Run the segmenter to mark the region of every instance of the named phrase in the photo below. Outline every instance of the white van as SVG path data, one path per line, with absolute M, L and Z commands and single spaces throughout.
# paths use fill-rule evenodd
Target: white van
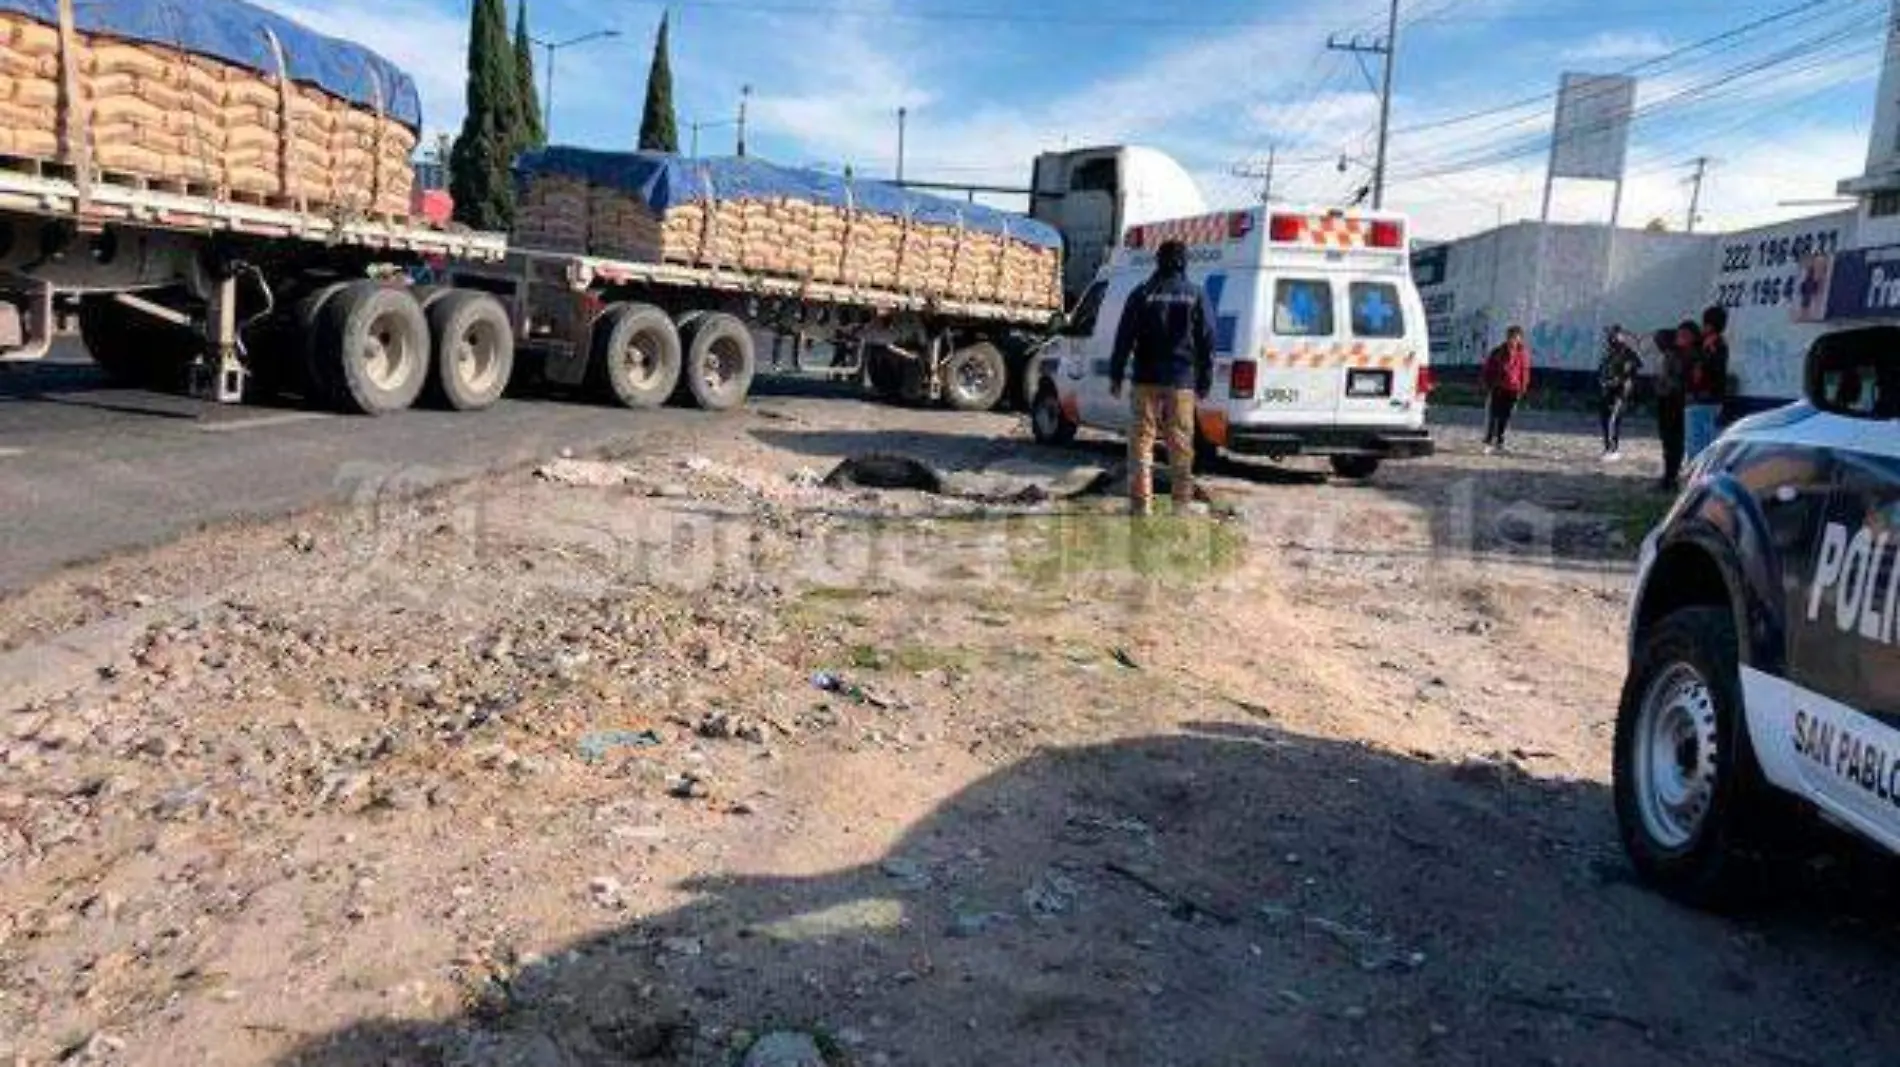
M 1081 426 L 1126 433 L 1130 419 L 1129 401 L 1111 397 L 1108 377 L 1116 328 L 1129 293 L 1153 273 L 1156 249 L 1166 240 L 1181 240 L 1189 247 L 1189 276 L 1206 290 L 1218 321 L 1213 388 L 1197 409 L 1197 451 L 1279 459 L 1299 455 L 1327 456 L 1338 475 L 1369 478 L 1384 460 L 1428 456 L 1435 450 L 1424 420 L 1432 382 L 1425 315 L 1410 273 L 1406 220 L 1398 214 L 1258 208 L 1136 226 L 1080 299 L 1044 356 L 1031 418 L 1034 434 L 1041 443 L 1067 442 Z

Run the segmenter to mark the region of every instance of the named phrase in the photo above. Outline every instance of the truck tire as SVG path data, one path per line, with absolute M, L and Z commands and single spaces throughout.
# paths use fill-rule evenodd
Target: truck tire
M 492 406 L 504 394 L 514 366 L 514 339 L 512 323 L 504 306 L 491 294 L 473 291 L 451 291 L 439 294 L 426 309 L 435 356 L 427 389 L 431 399 L 457 411 L 476 411 Z
M 650 409 L 663 405 L 675 389 L 681 370 L 681 339 L 673 322 L 662 309 L 644 304 L 618 304 L 607 309 L 593 327 L 594 347 L 588 370 L 590 384 L 602 398 L 632 409 Z
M 79 320 L 81 339 L 92 359 L 115 385 L 140 388 L 173 389 L 183 384 L 184 372 L 203 347 L 203 340 L 193 331 L 146 315 L 105 296 L 89 296 L 80 301 Z
M 1073 441 L 1080 426 L 1068 418 L 1061 408 L 1057 391 L 1053 385 L 1041 384 L 1030 412 L 1032 434 L 1038 443 L 1046 445 L 1063 445 Z
M 370 280 L 351 282 L 330 297 L 321 308 L 312 340 L 316 347 L 314 364 L 329 386 L 330 401 L 343 411 L 375 416 L 405 409 L 414 404 L 430 373 L 430 327 L 419 304 L 407 289 L 387 287 Z
M 1750 818 L 1750 798 L 1760 779 L 1743 720 L 1736 626 L 1728 611 L 1719 607 L 1688 607 L 1665 617 L 1643 635 L 1622 693 L 1613 749 L 1613 799 L 1624 848 L 1641 877 L 1665 894 L 1692 907 L 1715 908 L 1739 902 L 1753 881 L 1750 867 L 1759 823 Z
M 288 339 L 281 352 L 295 361 L 294 370 L 298 386 L 308 402 L 316 405 L 334 407 L 338 403 L 329 363 L 323 356 L 319 335 L 323 311 L 337 294 L 348 288 L 350 282 L 329 282 L 304 294 L 291 306 L 288 315 Z
M 1027 413 L 1031 411 L 1041 380 L 1041 361 L 1039 351 L 1032 346 L 1022 346 L 1009 355 L 1009 394 L 1006 400 L 1010 408 Z
M 755 343 L 749 327 L 737 317 L 714 311 L 694 319 L 686 330 L 685 383 L 695 404 L 703 410 L 716 412 L 732 410 L 743 404 L 749 391 L 756 369 Z
M 1372 456 L 1338 455 L 1330 457 L 1330 464 L 1334 474 L 1345 479 L 1366 480 L 1374 476 L 1381 465 L 1380 458 Z
M 865 379 L 872 397 L 881 402 L 894 403 L 899 400 L 901 381 L 896 359 L 885 345 L 867 344 L 864 351 Z
M 995 408 L 1002 399 L 1008 387 L 1008 368 L 1002 352 L 992 343 L 981 342 L 960 349 L 950 356 L 944 367 L 944 396 L 946 404 L 954 410 L 969 412 L 987 411 Z

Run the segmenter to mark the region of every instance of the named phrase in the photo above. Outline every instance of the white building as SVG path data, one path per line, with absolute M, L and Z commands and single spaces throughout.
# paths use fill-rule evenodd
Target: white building
M 1431 322 L 1434 360 L 1449 366 L 1477 363 L 1511 323 L 1524 326 L 1540 370 L 1575 373 L 1581 386 L 1597 363 L 1604 328 L 1616 323 L 1645 336 L 1718 304 L 1730 310 L 1731 368 L 1744 401 L 1781 401 L 1799 395 L 1805 352 L 1830 321 L 1900 318 L 1900 0 L 1895 2 L 1865 175 L 1840 184 L 1841 194 L 1860 198 L 1859 207 L 1728 235 L 1680 235 L 1585 225 L 1522 223 L 1425 249 L 1414 254 L 1415 271 Z

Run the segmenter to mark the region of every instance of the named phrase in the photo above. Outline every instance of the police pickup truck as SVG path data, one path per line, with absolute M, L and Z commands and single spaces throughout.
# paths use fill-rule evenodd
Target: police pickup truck
M 1630 664 L 1615 735 L 1613 796 L 1624 845 L 1643 878 L 1678 899 L 1698 905 L 1721 904 L 1746 884 L 1745 868 L 1789 815 L 1817 815 L 1900 853 L 1900 529 L 1900 327 L 1848 329 L 1822 337 L 1807 355 L 1804 401 L 1739 422 L 1693 464 L 1680 499 L 1644 545 L 1630 627 Z

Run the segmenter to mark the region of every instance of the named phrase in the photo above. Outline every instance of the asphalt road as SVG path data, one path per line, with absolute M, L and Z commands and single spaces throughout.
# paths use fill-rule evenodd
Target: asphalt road
M 221 406 L 175 396 L 111 387 L 74 342 L 38 364 L 0 364 L 0 592 L 16 591 L 65 566 L 169 540 L 209 524 L 247 518 L 274 517 L 349 498 L 369 482 L 401 477 L 407 485 L 452 480 L 525 463 L 569 449 L 626 448 L 660 435 L 679 448 L 678 435 L 731 432 L 730 419 L 682 410 L 633 412 L 572 399 L 508 399 L 487 412 L 464 414 L 419 409 L 375 420 L 291 407 Z

